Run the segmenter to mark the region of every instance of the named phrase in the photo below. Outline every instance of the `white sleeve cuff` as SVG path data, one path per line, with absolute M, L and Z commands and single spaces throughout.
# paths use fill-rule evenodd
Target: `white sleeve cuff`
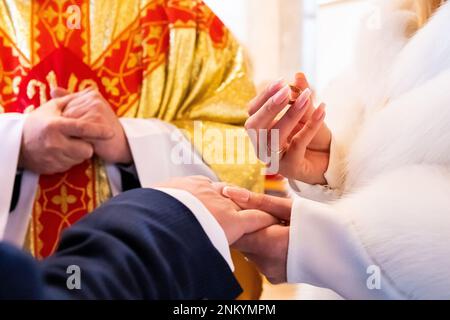
M 308 199 L 320 202 L 329 202 L 338 198 L 339 194 L 338 190 L 331 189 L 329 186 L 316 185 L 312 185 L 296 180 L 289 180 L 290 191 L 294 192 L 295 194 Z
M 26 117 L 23 114 L 13 113 L 0 114 L 0 135 L 2 138 L 2 152 L 0 152 L 0 176 L 2 180 L 3 189 L 0 195 L 0 240 L 3 239 L 11 204 L 11 200 L 13 192 L 14 183 L 16 176 L 22 136 L 23 126 Z
M 203 161 L 201 156 L 197 153 L 192 145 L 185 137 L 180 130 L 168 123 L 154 119 L 145 119 L 119 118 L 128 140 L 133 158 L 134 163 L 141 186 L 145 188 L 150 188 L 157 183 L 162 182 L 174 177 L 178 177 L 198 175 L 206 176 L 215 181 L 219 180 L 214 173 Z
M 227 262 L 232 272 L 234 272 L 234 265 L 232 260 L 228 242 L 224 231 L 218 222 L 200 200 L 187 191 L 169 188 L 155 188 L 155 189 L 163 192 L 173 197 L 185 205 L 194 215 L 200 224 L 213 245 Z
M 306 283 L 316 286 L 330 289 L 347 299 L 402 299 L 403 297 L 392 287 L 388 281 L 383 281 L 380 289 L 374 288 L 370 289 L 367 283 L 370 275 L 367 268 L 376 266 L 355 234 L 351 222 L 346 220 L 345 215 L 334 211 L 332 206 L 305 199 L 298 198 L 294 202 L 292 214 L 287 266 L 287 277 L 289 283 Z

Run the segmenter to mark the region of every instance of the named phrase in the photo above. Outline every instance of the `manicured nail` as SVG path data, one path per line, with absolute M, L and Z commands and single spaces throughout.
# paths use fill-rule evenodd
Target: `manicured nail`
M 273 98 L 273 103 L 277 105 L 281 105 L 288 100 L 289 96 L 290 90 L 289 86 L 285 85 Z
M 306 77 L 304 73 L 302 72 L 297 72 L 295 75 L 295 79 L 305 79 Z
M 313 120 L 318 121 L 322 120 L 325 114 L 325 105 L 323 104 L 321 105 L 320 105 L 318 109 L 316 109 L 315 113 L 314 111 Z
M 281 78 L 277 80 L 270 85 L 269 90 L 270 91 L 272 91 L 280 88 L 284 85 L 285 81 L 284 78 Z
M 238 202 L 248 202 L 250 198 L 250 191 L 247 190 L 243 188 L 233 187 L 226 186 L 222 191 L 223 195 L 229 198 Z
M 294 106 L 294 108 L 298 109 L 299 110 L 303 109 L 306 106 L 309 99 L 312 93 L 310 89 L 308 88 L 306 89 L 305 89 L 297 100 Z

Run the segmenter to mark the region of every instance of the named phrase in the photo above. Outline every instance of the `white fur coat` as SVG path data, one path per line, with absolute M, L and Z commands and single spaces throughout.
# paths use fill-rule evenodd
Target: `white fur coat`
M 346 298 L 389 297 L 421 299 L 434 298 L 450 298 L 450 13 L 450 3 L 445 4 L 430 21 L 411 38 L 406 38 L 405 28 L 414 16 L 411 12 L 401 10 L 402 1 L 384 1 L 378 25 L 369 24 L 361 33 L 356 60 L 351 73 L 335 82 L 321 98 L 329 105 L 328 122 L 333 132 L 332 162 L 326 176 L 332 188 L 340 190 L 340 197 L 328 204 L 326 209 L 339 217 L 337 223 L 345 226 L 357 241 L 367 260 L 381 268 L 383 276 L 391 293 L 371 296 L 345 287 L 317 274 L 313 277 L 309 274 L 306 282 L 333 289 Z M 288 273 L 297 281 L 303 281 L 304 272 L 297 271 L 303 267 L 294 261 L 311 257 L 306 255 L 289 252 Z M 290 250 L 302 250 L 302 246 L 294 243 L 303 231 L 306 235 L 313 226 L 306 230 L 299 219 L 300 226 L 291 231 Z M 300 216 L 311 207 L 313 211 L 322 211 L 312 204 L 296 206 Z M 316 233 L 313 240 L 320 242 Z M 304 198 L 297 201 L 304 203 Z

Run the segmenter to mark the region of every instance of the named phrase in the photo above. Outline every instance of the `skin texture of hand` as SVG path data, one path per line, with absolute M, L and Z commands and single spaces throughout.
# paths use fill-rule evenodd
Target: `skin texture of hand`
M 287 223 L 283 225 L 272 225 L 266 228 L 244 236 L 233 245 L 234 248 L 240 251 L 249 259 L 255 263 L 258 268 L 267 278 L 271 283 L 276 284 L 282 283 L 287 281 L 287 257 L 289 242 L 289 226 L 286 225 L 290 220 L 292 205 L 292 200 L 288 199 L 253 193 L 245 189 L 227 186 L 223 189 L 222 193 L 236 203 L 243 209 L 247 210 L 251 209 L 269 213 L 280 220 Z
M 221 183 L 214 183 L 206 177 L 200 176 L 191 176 L 193 177 L 176 178 L 164 183 L 156 185 L 157 188 L 170 188 L 183 190 L 189 192 L 202 202 L 215 218 L 225 232 L 228 242 L 231 245 L 246 234 L 250 234 L 263 229 L 271 225 L 279 223 L 279 220 L 268 214 L 259 210 L 250 209 L 248 210 L 242 210 L 232 201 L 221 194 L 224 185 Z
M 315 108 L 311 98 L 312 93 L 305 77 L 302 73 L 297 73 L 294 85 L 303 92 L 296 99 L 294 104 L 284 113 L 292 94 L 290 88 L 281 80 L 270 85 L 249 103 L 249 117 L 245 125 L 247 130 L 278 129 L 280 140 L 279 144 L 281 149 L 285 151 L 280 161 L 280 168 L 279 173 L 288 178 L 302 181 L 311 184 L 327 184 L 324 175 L 328 167 L 331 139 L 331 132 L 324 123 L 325 113 L 325 105 L 321 104 L 318 108 Z M 267 148 L 267 146 L 256 146 L 259 154 L 259 148 Z M 254 145 L 258 144 L 253 140 Z
M 132 156 L 128 142 L 123 129 L 116 115 L 111 108 L 109 104 L 103 97 L 99 91 L 94 89 L 88 89 L 79 93 L 75 99 L 71 100 L 65 108 L 62 115 L 67 118 L 87 121 L 110 127 L 114 133 L 113 138 L 106 140 L 90 140 L 89 142 L 93 145 L 95 154 L 107 163 L 115 163 L 128 164 L 132 162 Z M 51 95 L 60 97 L 67 95 L 67 91 L 63 89 L 58 88 Z
M 92 145 L 84 141 L 92 139 L 99 140 L 111 139 L 114 134 L 109 127 L 98 125 L 87 120 L 78 121 L 73 119 L 65 118 L 61 116 L 62 111 L 70 101 L 76 98 L 76 94 L 54 99 L 53 99 L 39 107 L 28 115 L 24 124 L 20 155 L 19 160 L 19 167 L 29 170 L 38 174 L 51 174 L 64 172 L 76 165 L 92 157 L 93 153 L 93 149 Z

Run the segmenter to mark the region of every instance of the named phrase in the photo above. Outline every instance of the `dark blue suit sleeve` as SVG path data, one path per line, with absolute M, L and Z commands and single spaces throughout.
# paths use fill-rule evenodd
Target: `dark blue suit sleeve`
M 51 257 L 41 263 L 44 287 L 42 295 L 46 298 L 67 299 L 230 299 L 237 297 L 241 290 L 226 262 L 213 246 L 194 216 L 182 203 L 166 194 L 155 190 L 145 189 L 138 189 L 121 194 L 64 232 L 57 252 Z M 73 265 L 79 267 L 81 289 L 68 290 L 67 285 L 67 268 Z

